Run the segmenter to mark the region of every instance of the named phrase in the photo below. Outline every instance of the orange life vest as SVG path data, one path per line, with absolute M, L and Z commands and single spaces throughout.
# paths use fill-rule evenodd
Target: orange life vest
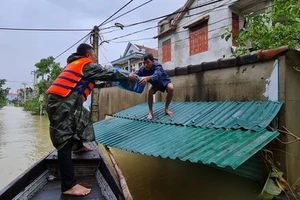
M 83 67 L 87 64 L 93 62 L 91 59 L 87 58 L 79 58 L 81 59 L 76 60 L 71 63 L 69 63 L 54 81 L 48 89 L 46 93 L 49 94 L 56 94 L 61 96 L 64 97 L 68 96 L 72 91 L 78 92 L 78 93 L 83 95 L 83 101 L 85 101 L 91 92 L 94 87 L 95 83 L 94 81 L 84 76 L 83 75 Z M 78 86 L 83 86 L 79 88 L 78 87 Z

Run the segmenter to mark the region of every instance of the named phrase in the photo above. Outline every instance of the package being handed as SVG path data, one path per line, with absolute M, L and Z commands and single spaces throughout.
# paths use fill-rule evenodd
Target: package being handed
M 142 93 L 144 91 L 145 85 L 140 86 L 139 84 L 138 84 L 141 78 L 140 77 L 136 75 L 137 79 L 137 81 L 136 82 L 132 82 L 128 80 L 129 81 L 112 81 L 112 85 L 114 85 L 122 89 L 123 89 L 134 92 L 138 93 Z M 129 71 L 125 70 L 123 70 L 119 68 L 110 67 L 110 69 L 112 69 L 129 75 L 130 73 Z

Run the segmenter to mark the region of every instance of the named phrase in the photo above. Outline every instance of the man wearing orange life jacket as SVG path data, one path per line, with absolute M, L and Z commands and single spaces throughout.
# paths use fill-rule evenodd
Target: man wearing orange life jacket
M 67 60 L 68 64 L 50 86 L 47 91 L 47 102 L 46 109 L 50 123 L 50 134 L 51 140 L 54 146 L 58 151 L 58 156 L 62 185 L 62 193 L 67 195 L 84 196 L 90 193 L 90 189 L 87 188 L 78 184 L 74 178 L 74 171 L 71 156 L 71 152 L 82 152 L 92 150 L 82 144 L 85 142 L 95 141 L 94 132 L 89 111 L 83 107 L 83 103 L 87 98 L 93 89 L 96 80 L 107 81 L 128 81 L 129 78 L 127 74 L 103 68 L 100 64 L 95 63 L 96 57 L 94 49 L 89 44 L 82 44 L 78 46 L 76 53 L 72 54 Z

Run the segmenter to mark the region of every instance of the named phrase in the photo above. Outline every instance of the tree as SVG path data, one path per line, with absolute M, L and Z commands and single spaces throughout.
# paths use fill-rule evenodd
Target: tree
M 237 54 L 243 54 L 249 52 L 249 44 L 251 45 L 251 49 L 255 50 L 264 49 L 268 49 L 275 48 L 287 45 L 292 48 L 300 48 L 300 0 L 274 0 L 271 6 L 267 8 L 265 13 L 256 15 L 252 13 L 245 15 L 246 20 L 248 24 L 248 29 L 244 28 L 240 30 L 238 37 L 232 37 L 232 31 L 228 28 L 225 29 L 226 32 L 221 36 L 227 41 L 232 38 L 233 42 L 239 45 L 236 51 Z
M 53 57 L 51 55 L 50 57 L 41 59 L 40 62 L 36 63 L 35 65 L 36 69 L 36 73 L 37 79 L 41 77 L 42 79 L 35 84 L 35 87 L 38 91 L 38 95 L 34 98 L 28 101 L 24 104 L 24 110 L 29 111 L 30 111 L 34 114 L 40 113 L 41 104 L 43 104 L 44 103 L 39 101 L 39 97 L 42 96 L 44 100 L 45 99 L 46 91 L 47 89 L 54 80 L 59 75 L 62 70 L 60 66 L 60 64 L 55 62 Z
M 38 90 L 38 94 L 40 95 L 44 95 L 47 89 L 54 80 L 59 75 L 62 70 L 62 69 L 60 66 L 60 64 L 55 62 L 53 57 L 51 55 L 50 57 L 41 59 L 40 62 L 36 63 L 35 66 L 37 68 L 36 72 L 37 78 L 42 77 L 42 80 L 41 80 L 35 85 Z M 45 78 L 46 75 L 46 80 Z
M 6 101 L 6 96 L 8 95 L 10 88 L 5 88 L 4 90 L 3 86 L 5 85 L 6 81 L 5 79 L 0 79 L 0 108 L 4 106 L 5 104 L 6 106 L 7 99 Z

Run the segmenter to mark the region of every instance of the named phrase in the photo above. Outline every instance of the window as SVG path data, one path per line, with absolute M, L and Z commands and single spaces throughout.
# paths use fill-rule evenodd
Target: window
M 164 63 L 170 61 L 171 61 L 171 39 L 169 39 L 163 42 L 162 43 L 162 62 Z
M 141 61 L 138 65 L 138 68 L 140 68 L 143 64 Z
M 232 13 L 232 38 L 233 38 L 237 39 L 239 35 L 239 15 L 235 13 Z M 238 47 L 238 44 L 237 43 L 233 43 L 232 45 Z
M 204 52 L 208 50 L 208 20 L 206 20 L 201 23 L 197 25 L 190 28 L 189 38 L 190 46 L 190 55 L 194 55 L 199 53 Z

